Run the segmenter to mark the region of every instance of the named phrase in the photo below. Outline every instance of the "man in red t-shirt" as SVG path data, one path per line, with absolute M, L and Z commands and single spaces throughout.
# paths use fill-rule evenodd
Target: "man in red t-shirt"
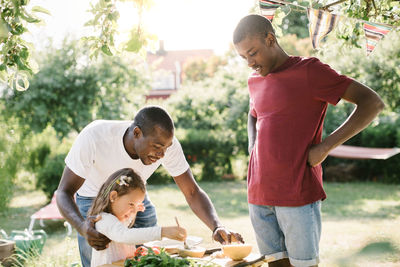
M 234 32 L 233 41 L 240 56 L 247 60 L 248 66 L 256 71 L 248 79 L 250 99 L 250 109 L 248 117 L 248 127 L 250 159 L 248 171 L 248 194 L 249 210 L 259 249 L 262 254 L 275 257 L 276 261 L 271 262 L 269 266 L 317 266 L 319 262 L 319 244 L 321 229 L 320 209 L 322 200 L 326 198 L 322 183 L 322 172 L 321 163 L 327 156 L 329 151 L 343 143 L 366 127 L 384 107 L 382 100 L 373 90 L 356 81 L 338 73 L 315 58 L 306 58 L 290 56 L 278 45 L 270 20 L 258 15 L 248 15 L 240 21 Z M 357 106 L 346 122 L 322 141 L 322 129 L 328 103 L 336 105 L 341 98 Z

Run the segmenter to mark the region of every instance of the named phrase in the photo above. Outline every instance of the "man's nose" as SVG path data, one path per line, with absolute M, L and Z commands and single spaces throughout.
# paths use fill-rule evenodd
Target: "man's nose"
M 250 68 L 254 66 L 255 64 L 255 60 L 254 60 L 250 58 L 247 59 L 248 64 L 248 68 L 249 66 Z
M 156 154 L 157 157 L 162 158 L 164 157 L 165 151 L 163 150 L 159 150 L 161 151 L 157 151 Z

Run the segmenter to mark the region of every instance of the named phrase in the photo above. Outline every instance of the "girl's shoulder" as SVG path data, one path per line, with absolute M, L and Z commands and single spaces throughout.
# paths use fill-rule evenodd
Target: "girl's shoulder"
M 98 216 L 100 216 L 100 218 L 97 222 L 103 221 L 107 221 L 111 222 L 118 221 L 117 216 L 116 218 L 113 214 L 105 212 L 101 212 Z

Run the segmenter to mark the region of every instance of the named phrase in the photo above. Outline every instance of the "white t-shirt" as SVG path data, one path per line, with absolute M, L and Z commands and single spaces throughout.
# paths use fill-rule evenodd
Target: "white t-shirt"
M 105 264 L 110 264 L 116 261 L 125 259 L 128 257 L 132 257 L 136 249 L 134 245 L 161 239 L 161 227 L 137 228 L 127 228 L 128 222 L 124 223 L 120 221 L 113 215 L 109 213 L 101 212 L 101 218 L 95 225 L 96 230 L 108 237 L 111 241 L 106 249 L 98 251 L 92 247 L 91 267 L 96 267 Z
M 98 120 L 86 126 L 79 134 L 76 139 L 65 160 L 66 165 L 77 175 L 85 179 L 84 183 L 77 192 L 80 196 L 95 197 L 102 185 L 111 174 L 120 169 L 125 168 L 132 168 L 145 181 L 149 178 L 154 171 L 162 164 L 171 176 L 178 176 L 185 172 L 189 167 L 180 144 L 175 136 L 171 146 L 167 148 L 166 152 L 164 157 L 151 165 L 144 165 L 140 159 L 132 159 L 126 151 L 123 144 L 123 137 L 126 131 L 132 123 L 131 121 L 120 121 Z

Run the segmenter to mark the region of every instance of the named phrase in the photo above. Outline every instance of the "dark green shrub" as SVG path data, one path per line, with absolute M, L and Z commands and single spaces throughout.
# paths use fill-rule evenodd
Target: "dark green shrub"
M 0 115 L 0 123 L 3 127 L 0 127 L 0 211 L 6 209 L 13 195 L 15 184 L 15 179 L 18 172 L 21 168 L 22 163 L 24 159 L 25 151 L 25 145 L 21 137 L 19 129 L 16 125 L 14 120 L 12 119 L 5 121 Z
M 66 155 L 64 154 L 59 154 L 57 155 L 48 157 L 43 167 L 39 171 L 37 175 L 37 188 L 43 190 L 46 195 L 50 200 L 54 192 L 57 188 L 65 166 L 64 160 Z
M 235 144 L 232 138 L 231 138 L 221 131 L 216 132 L 204 130 L 192 130 L 187 130 L 185 137 L 180 140 L 183 149 L 190 165 L 199 164 L 202 166 L 202 170 L 200 180 L 206 180 L 208 181 L 220 179 L 223 175 L 232 174 L 232 170 L 231 159 L 233 155 Z
M 30 169 L 34 172 L 35 172 L 39 169 L 44 165 L 47 158 L 50 155 L 51 151 L 49 144 L 45 143 L 42 143 L 35 149 L 29 154 L 29 160 L 28 165 Z
M 400 147 L 400 116 L 396 120 L 394 116 L 381 117 L 378 124 L 374 126 L 370 126 L 361 133 L 361 141 L 359 145 L 369 147 L 381 147 L 385 148 Z M 366 160 L 357 162 L 361 174 L 368 179 L 375 180 L 387 183 L 400 183 L 400 155 L 398 154 L 386 160 Z
M 161 165 L 150 177 L 147 181 L 148 184 L 164 184 L 173 183 L 174 181 L 173 179 Z

